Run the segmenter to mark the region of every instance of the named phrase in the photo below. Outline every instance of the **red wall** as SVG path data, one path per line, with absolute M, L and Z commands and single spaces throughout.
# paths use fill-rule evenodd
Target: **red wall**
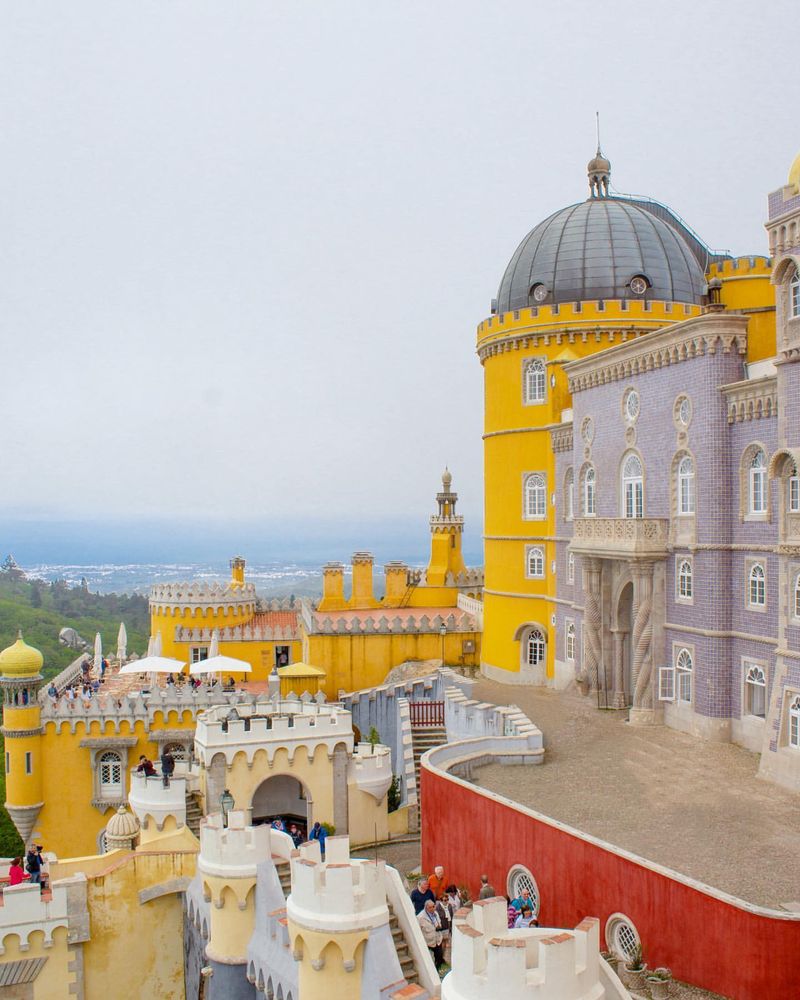
M 789 1000 L 800 997 L 800 921 L 766 917 L 744 910 L 524 813 L 454 779 L 422 767 L 421 776 L 423 871 L 432 871 L 435 865 L 443 864 L 448 880 L 467 885 L 476 897 L 481 873 L 487 873 L 497 892 L 505 894 L 507 873 L 515 863 L 522 863 L 534 874 L 541 896 L 540 925 L 573 928 L 585 915 L 601 918 L 601 932 L 609 915 L 619 911 L 631 918 L 642 939 L 645 960 L 651 967 L 667 965 L 676 977 L 735 1000 Z M 759 863 L 755 844 L 752 863 Z

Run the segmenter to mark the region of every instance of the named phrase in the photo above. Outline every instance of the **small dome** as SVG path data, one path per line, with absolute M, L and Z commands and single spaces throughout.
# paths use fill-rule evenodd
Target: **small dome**
M 449 491 L 452 483 L 452 475 L 447 467 L 442 474 L 442 484 L 445 491 Z
M 135 815 L 127 810 L 125 806 L 121 805 L 114 816 L 109 820 L 106 829 L 106 835 L 107 839 L 131 839 L 138 835 L 140 827 L 139 821 Z
M 788 185 L 794 187 L 797 192 L 800 193 L 800 152 L 795 158 L 790 169 L 788 179 Z
M 597 154 L 589 163 L 587 167 L 587 171 L 589 174 L 602 172 L 606 173 L 610 172 L 611 166 L 610 161 L 602 155 L 602 154 L 598 148 Z
M 3 676 L 16 678 L 35 677 L 39 674 L 43 664 L 43 656 L 41 652 L 25 643 L 20 630 L 16 642 L 12 645 L 0 652 L 0 672 Z

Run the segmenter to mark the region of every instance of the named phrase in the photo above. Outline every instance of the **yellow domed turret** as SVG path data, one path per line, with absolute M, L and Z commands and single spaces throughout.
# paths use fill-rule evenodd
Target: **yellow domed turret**
M 20 629 L 16 642 L 12 645 L 0 652 L 0 673 L 5 677 L 17 678 L 36 677 L 40 672 L 43 665 L 43 656 L 41 652 L 25 643 Z
M 794 188 L 800 194 L 800 152 L 795 158 L 790 168 L 788 179 L 788 185 Z

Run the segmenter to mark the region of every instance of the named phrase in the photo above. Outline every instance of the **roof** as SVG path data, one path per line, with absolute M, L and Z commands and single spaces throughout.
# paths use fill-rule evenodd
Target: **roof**
M 266 611 L 256 612 L 253 616 L 246 624 L 253 627 L 258 627 L 287 629 L 296 629 L 298 624 L 298 613 L 293 610 L 285 610 L 283 611 Z
M 302 662 L 298 662 L 287 666 L 278 668 L 277 672 L 280 677 L 292 678 L 321 677 L 326 677 L 326 672 L 318 667 Z

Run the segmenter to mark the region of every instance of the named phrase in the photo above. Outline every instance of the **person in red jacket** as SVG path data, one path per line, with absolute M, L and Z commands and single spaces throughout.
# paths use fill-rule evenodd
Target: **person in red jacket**
M 438 900 L 442 898 L 445 892 L 447 884 L 443 866 L 440 865 L 435 867 L 433 874 L 429 876 L 428 880 L 430 888 L 434 894 L 435 899 Z
M 9 867 L 9 885 L 13 886 L 21 884 L 25 878 L 25 874 L 22 865 L 22 857 L 15 857 Z

